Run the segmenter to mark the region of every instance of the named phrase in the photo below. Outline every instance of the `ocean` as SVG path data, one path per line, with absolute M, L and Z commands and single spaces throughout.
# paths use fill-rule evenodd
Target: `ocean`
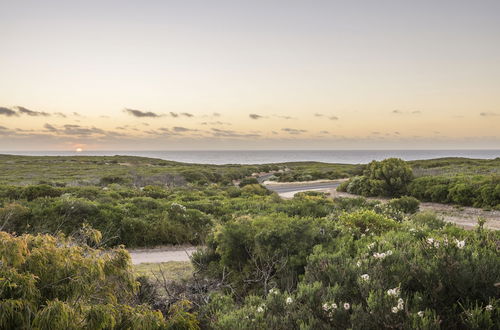
M 61 151 L 26 151 L 0 152 L 4 154 L 47 156 L 73 156 L 78 155 L 85 156 L 124 155 L 149 157 L 188 163 L 209 164 L 258 164 L 305 161 L 314 161 L 330 163 L 341 163 L 354 164 L 367 163 L 373 160 L 381 160 L 391 157 L 397 157 L 406 160 L 414 160 L 447 157 L 460 157 L 490 159 L 500 157 L 500 150 L 243 150 L 215 151 L 201 150 L 199 151 L 85 151 L 81 152 Z

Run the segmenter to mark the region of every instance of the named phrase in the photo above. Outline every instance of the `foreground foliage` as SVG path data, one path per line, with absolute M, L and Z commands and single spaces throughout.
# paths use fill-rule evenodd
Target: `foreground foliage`
M 424 213 L 405 215 L 401 221 L 389 212 L 379 213 L 369 205 L 360 205 L 359 209 L 349 212 L 333 213 L 322 219 L 287 217 L 237 218 L 213 232 L 207 248 L 195 255 L 194 264 L 206 276 L 217 278 L 230 289 L 214 296 L 201 313 L 207 326 L 219 329 L 329 329 L 333 328 L 376 329 L 386 328 L 407 329 L 495 329 L 499 327 L 500 309 L 500 255 L 498 248 L 500 233 L 478 227 L 476 231 L 467 231 L 452 225 L 446 225 L 432 214 Z
M 179 324 L 185 329 L 194 329 L 198 328 L 195 316 L 185 312 L 185 307 L 179 305 L 171 310 L 167 320 L 161 312 L 152 310 L 146 305 L 140 304 L 136 297 L 138 286 L 133 274 L 128 253 L 122 248 L 107 250 L 93 248 L 80 241 L 62 236 L 56 237 L 48 235 L 25 235 L 18 237 L 0 231 L 0 329 L 178 329 Z M 80 237 L 89 243 L 99 243 L 100 233 L 88 228 Z

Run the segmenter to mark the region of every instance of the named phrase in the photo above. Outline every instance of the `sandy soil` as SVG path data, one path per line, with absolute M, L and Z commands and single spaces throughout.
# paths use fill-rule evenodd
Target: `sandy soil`
M 164 246 L 166 247 L 161 247 L 149 249 L 137 249 L 129 250 L 132 260 L 132 264 L 151 263 L 158 263 L 172 261 L 190 261 L 190 257 L 192 253 L 196 251 L 197 248 L 192 246 Z
M 485 227 L 496 230 L 500 230 L 500 211 L 486 211 L 481 209 L 469 207 L 461 207 L 452 205 L 436 203 L 428 203 L 424 202 L 420 204 L 420 211 L 432 211 L 441 216 L 444 221 L 451 222 L 461 226 L 467 229 L 471 229 L 476 226 L 478 218 L 482 217 L 486 219 Z M 359 196 L 337 191 L 333 189 L 323 190 L 329 193 L 333 198 L 338 197 L 359 197 Z M 388 198 L 367 198 L 373 200 L 377 200 L 383 202 L 387 202 Z
M 304 185 L 318 183 L 341 183 L 346 181 L 350 179 L 346 178 L 345 179 L 327 180 L 319 180 L 309 181 L 289 182 L 268 181 L 265 181 L 261 184 L 266 185 L 275 185 L 284 186 L 288 185 L 292 186 L 297 185 Z

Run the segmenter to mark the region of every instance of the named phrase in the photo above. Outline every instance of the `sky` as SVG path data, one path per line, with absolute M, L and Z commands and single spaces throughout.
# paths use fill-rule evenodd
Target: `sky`
M 0 151 L 29 150 L 156 150 L 293 149 L 500 149 L 500 1 L 421 0 L 311 1 L 216 1 L 127 1 L 14 1 L 0 0 Z

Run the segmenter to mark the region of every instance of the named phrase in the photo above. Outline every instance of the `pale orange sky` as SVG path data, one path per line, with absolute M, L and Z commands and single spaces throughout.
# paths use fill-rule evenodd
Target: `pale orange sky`
M 180 3 L 165 1 L 90 1 L 80 2 L 46 1 L 0 2 L 0 150 L 70 150 L 80 147 L 91 150 L 172 149 L 340 149 L 499 148 L 500 142 L 500 2 L 496 1 L 448 1 L 212 1 L 184 1 Z

